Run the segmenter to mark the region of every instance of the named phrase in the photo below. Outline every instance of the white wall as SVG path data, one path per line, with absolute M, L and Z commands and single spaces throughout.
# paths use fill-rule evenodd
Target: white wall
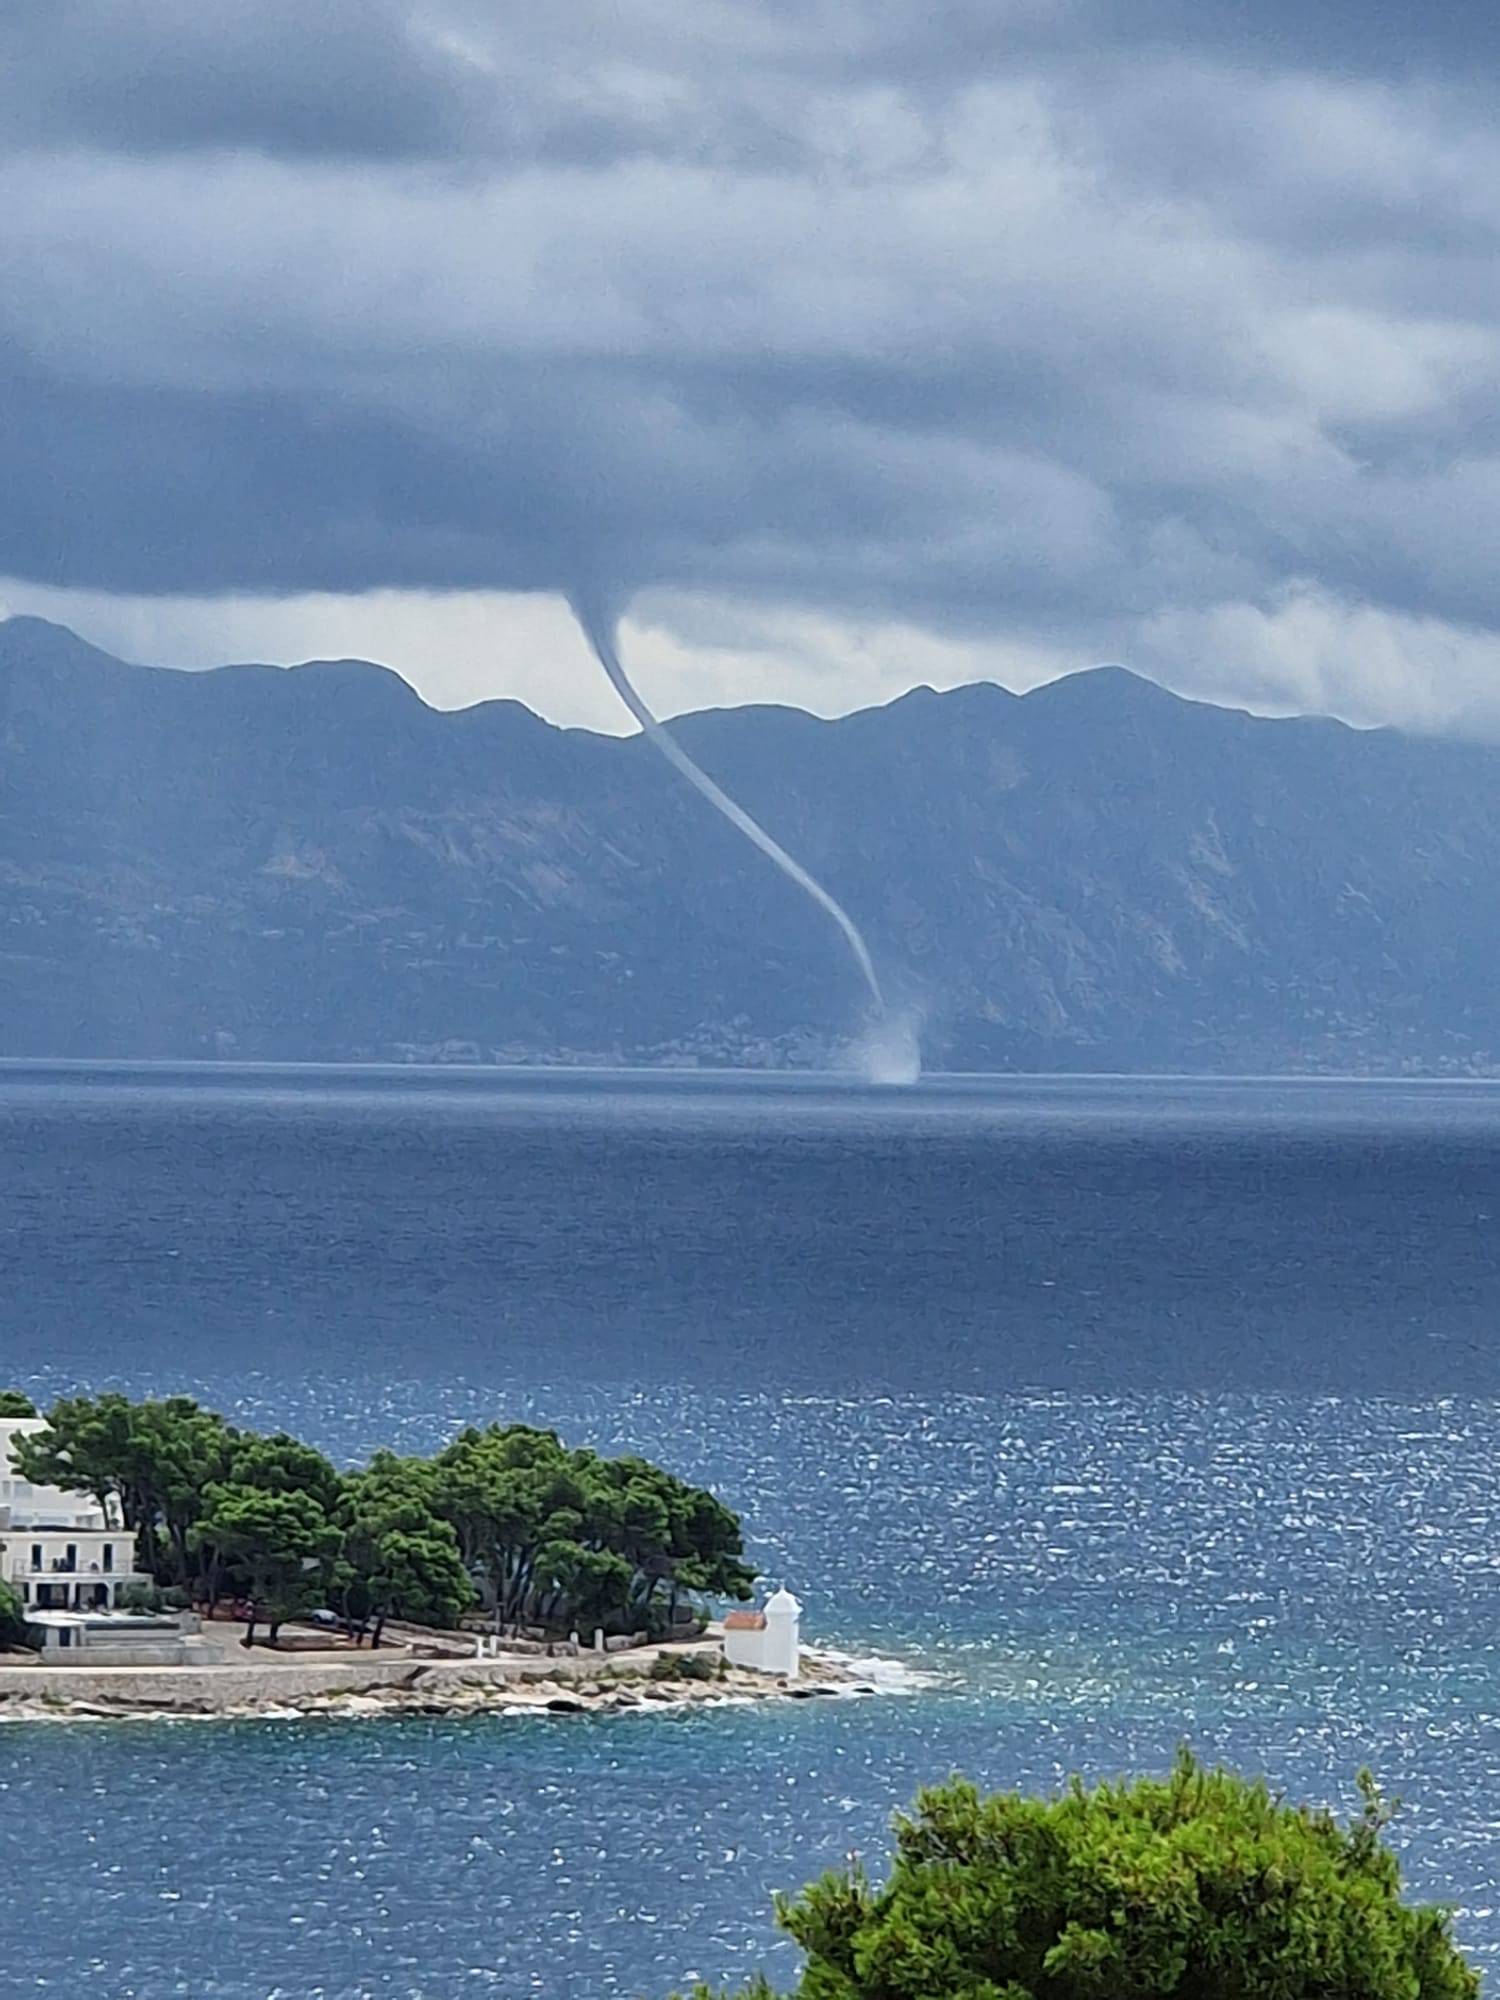
M 764 1656 L 766 1633 L 764 1629 L 748 1629 L 736 1626 L 726 1627 L 724 1638 L 724 1655 L 729 1664 L 764 1672 Z
M 725 1626 L 724 1653 L 729 1664 L 787 1678 L 796 1678 L 800 1669 L 800 1606 L 788 1595 L 779 1592 L 765 1607 L 765 1625 L 759 1629 Z

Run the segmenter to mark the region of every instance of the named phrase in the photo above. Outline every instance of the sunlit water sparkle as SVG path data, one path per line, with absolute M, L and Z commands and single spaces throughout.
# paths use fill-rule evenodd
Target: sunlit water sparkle
M 992 1783 L 1053 1786 L 1074 1768 L 1097 1773 L 1162 1764 L 1182 1737 L 1315 1797 L 1342 1798 L 1365 1760 L 1407 1801 L 1400 1831 L 1416 1886 L 1462 1904 L 1464 1935 L 1484 1960 L 1500 1954 L 1500 1652 L 1496 1632 L 1500 1433 L 1491 1404 L 1078 1397 L 849 1399 L 701 1396 L 678 1390 L 604 1399 L 563 1386 L 526 1395 L 312 1380 L 297 1390 L 231 1378 L 217 1394 L 247 1421 L 284 1420 L 348 1454 L 379 1438 L 423 1448 L 468 1415 L 541 1415 L 606 1447 L 630 1442 L 719 1483 L 757 1525 L 759 1561 L 803 1589 L 817 1633 L 853 1652 L 892 1652 L 934 1677 L 927 1690 L 859 1703 L 609 1719 L 11 1726 L 0 1734 L 4 1824 L 44 1834 L 15 1851 L 33 1924 L 27 1962 L 38 1988 L 138 1996 L 385 1995 L 662 1993 L 691 1970 L 722 1977 L 783 1957 L 767 1919 L 769 1897 L 856 1849 L 878 1855 L 889 1813 L 923 1782 L 958 1767 Z
M 1207 1124 L 1077 1091 L 1018 1116 L 1002 1093 L 970 1115 L 924 1085 L 895 1110 L 731 1111 L 712 1092 L 688 1101 L 691 1165 L 678 1159 L 680 1103 L 642 1138 L 640 1106 L 575 1100 L 515 1129 L 482 1124 L 461 1083 L 389 1123 L 374 1105 L 302 1105 L 297 1084 L 238 1107 L 194 1085 L 165 1107 L 155 1086 L 115 1110 L 96 1086 L 57 1101 L 0 1082 L 0 1136 L 15 1146 L 0 1203 L 0 1244 L 17 1279 L 6 1366 L 45 1392 L 106 1373 L 132 1389 L 190 1386 L 250 1424 L 287 1425 L 351 1460 L 378 1443 L 426 1450 L 466 1420 L 526 1416 L 607 1448 L 635 1446 L 721 1488 L 752 1525 L 757 1562 L 803 1595 L 817 1638 L 907 1662 L 928 1684 L 877 1700 L 613 1718 L 15 1725 L 0 1730 L 0 1828 L 26 1950 L 0 1967 L 0 1990 L 121 2000 L 659 1996 L 694 1971 L 714 1980 L 792 1966 L 769 1920 L 769 1898 L 856 1849 L 879 1859 L 891 1810 L 955 1766 L 989 1783 L 1032 1785 L 1165 1763 L 1181 1738 L 1311 1797 L 1347 1801 L 1362 1762 L 1407 1801 L 1397 1827 L 1415 1889 L 1459 1904 L 1461 1934 L 1482 1964 L 1500 1964 L 1500 1422 L 1483 1335 L 1500 1305 L 1488 1219 L 1500 1208 L 1500 1119 L 1483 1093 L 1459 1110 L 1360 1093 L 1312 1119 L 1259 1099 L 1235 1136 L 1212 1089 Z M 1094 1347 L 1123 1375 L 1186 1376 L 1116 1394 L 997 1382 L 1057 1326 L 1084 1328 L 1095 1291 L 1108 1292 Z M 483 1356 L 483 1313 L 513 1327 L 530 1296 L 562 1326 L 623 1262 L 635 1279 L 550 1370 L 547 1339 Z M 755 1188 L 770 1243 L 800 1242 L 801 1208 L 823 1203 L 822 1263 L 803 1292 L 720 1223 Z M 1211 1391 L 1204 1375 L 1238 1383 L 1247 1341 L 1274 1377 L 1299 1343 L 1318 1386 L 1362 1354 L 1384 1394 Z M 929 1296 L 918 1346 L 903 1348 L 888 1299 L 915 1255 Z M 654 1267 L 635 1236 L 667 1187 L 673 1261 Z M 1403 1368 L 1430 1383 L 1436 1355 L 1465 1395 L 1395 1393 Z M 715 1332 L 694 1387 L 681 1368 L 693 1315 Z M 980 1201 L 995 1188 L 1013 1227 L 994 1257 Z M 1049 1220 L 1014 1222 L 1028 1186 L 1046 1188 Z M 741 1331 L 732 1368 L 713 1301 Z M 622 1146 L 635 1176 L 600 1188 Z M 1189 1160 L 1173 1200 L 1172 1150 Z M 846 1386 L 828 1382 L 838 1340 Z

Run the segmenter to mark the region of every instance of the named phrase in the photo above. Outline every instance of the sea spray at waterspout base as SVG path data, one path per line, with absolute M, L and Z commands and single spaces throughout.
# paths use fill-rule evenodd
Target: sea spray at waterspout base
M 922 1017 L 917 1009 L 896 1007 L 878 1014 L 843 1052 L 843 1066 L 868 1084 L 884 1087 L 909 1087 L 920 1081 L 922 1073 L 920 1029 Z
M 683 776 L 834 920 L 852 953 L 880 1017 L 885 1015 L 885 1000 L 868 949 L 857 926 L 835 898 L 689 757 L 636 691 L 620 661 L 615 640 L 616 620 L 601 604 L 580 593 L 571 597 L 573 612 L 614 689 L 654 745 Z

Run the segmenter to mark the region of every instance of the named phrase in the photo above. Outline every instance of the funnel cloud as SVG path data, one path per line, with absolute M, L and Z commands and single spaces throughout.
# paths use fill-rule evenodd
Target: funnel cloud
M 618 621 L 599 598 L 576 592 L 571 599 L 578 621 L 614 689 L 655 747 L 710 803 L 812 899 L 836 924 L 858 967 L 878 1015 L 885 1015 L 885 1001 L 870 953 L 860 930 L 839 902 L 763 828 L 696 764 L 650 709 L 631 682 L 620 659 L 617 644 Z

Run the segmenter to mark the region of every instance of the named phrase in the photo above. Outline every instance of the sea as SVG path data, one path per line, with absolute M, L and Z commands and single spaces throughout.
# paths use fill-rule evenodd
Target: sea
M 1500 1978 L 1500 1086 L 1481 1084 L 938 1077 L 901 1091 L 788 1075 L 0 1065 L 0 1385 L 191 1391 L 245 1423 L 292 1428 L 350 1462 L 377 1445 L 429 1450 L 467 1421 L 526 1418 L 605 1449 L 637 1448 L 718 1489 L 742 1512 L 758 1567 L 802 1598 L 807 1635 L 870 1663 L 883 1691 L 868 1698 L 600 1717 L 0 1725 L 0 1994 L 208 2000 L 659 2000 L 688 1982 L 796 1977 L 771 1901 L 855 1853 L 880 1873 L 893 1814 L 949 1772 L 1027 1790 L 1164 1766 L 1181 1743 L 1344 1810 L 1364 1765 L 1402 1802 L 1393 1831 L 1413 1893 L 1453 1904 L 1465 1946 Z

